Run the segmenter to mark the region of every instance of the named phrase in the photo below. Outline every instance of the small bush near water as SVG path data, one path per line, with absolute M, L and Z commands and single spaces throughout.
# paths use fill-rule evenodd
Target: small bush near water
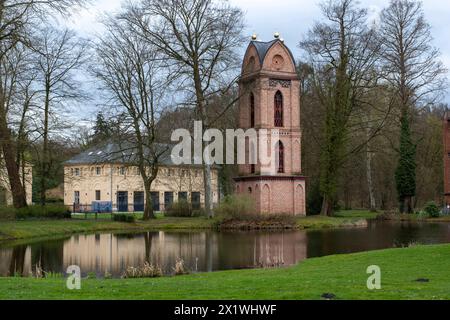
M 241 195 L 233 195 L 231 196 L 227 196 L 220 204 L 216 210 L 216 214 L 226 219 L 233 219 L 240 220 L 256 216 L 255 207 L 255 203 L 250 197 Z
M 63 205 L 48 205 L 44 206 L 38 205 L 34 205 L 19 209 L 11 207 L 0 207 L 0 220 L 12 220 L 16 219 L 20 220 L 33 219 L 70 219 L 71 215 L 70 211 Z
M 117 222 L 135 223 L 135 217 L 133 215 L 127 214 L 114 214 L 113 216 L 113 220 Z
M 424 211 L 428 216 L 432 218 L 436 218 L 440 217 L 441 212 L 438 206 L 435 202 L 430 202 L 428 203 L 427 203 L 424 209 Z
M 165 216 L 170 217 L 192 217 L 193 215 L 192 209 L 190 204 L 185 200 L 181 200 L 177 202 L 172 204 L 170 208 L 166 211 Z
M 296 226 L 296 218 L 292 215 L 265 215 L 256 213 L 255 208 L 255 203 L 250 197 L 242 195 L 235 195 L 226 197 L 216 210 L 216 213 L 222 220 L 219 227 L 223 229 L 277 229 L 292 228 Z

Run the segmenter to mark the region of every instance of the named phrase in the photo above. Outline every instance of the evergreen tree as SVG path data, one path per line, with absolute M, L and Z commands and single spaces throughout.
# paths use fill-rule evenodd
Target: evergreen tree
M 97 115 L 95 125 L 93 129 L 94 133 L 91 137 L 91 144 L 96 144 L 104 142 L 112 137 L 113 133 L 113 124 L 112 122 L 107 120 L 101 111 Z
M 401 124 L 400 147 L 399 151 L 400 155 L 398 165 L 395 176 L 400 208 L 400 213 L 413 213 L 413 204 L 412 199 L 416 194 L 416 163 L 415 159 L 416 155 L 416 145 L 412 142 L 411 130 L 407 111 L 402 111 Z

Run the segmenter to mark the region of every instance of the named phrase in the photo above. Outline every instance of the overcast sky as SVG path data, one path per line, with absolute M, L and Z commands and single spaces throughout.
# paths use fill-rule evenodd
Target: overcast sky
M 273 39 L 274 32 L 279 32 L 293 52 L 297 59 L 301 53 L 298 44 L 315 22 L 321 20 L 321 14 L 318 4 L 321 0 L 229 0 L 232 4 L 241 8 L 245 13 L 247 27 L 246 32 L 249 37 L 255 32 L 261 40 L 266 41 Z M 435 46 L 439 48 L 442 54 L 442 60 L 450 70 L 450 1 L 444 0 L 423 0 L 424 8 L 427 20 L 432 26 Z M 93 5 L 74 16 L 67 24 L 84 36 L 88 36 L 95 32 L 101 32 L 101 26 L 98 22 L 99 16 L 103 13 L 108 12 L 113 13 L 120 9 L 122 0 L 93 0 Z M 377 15 L 383 7 L 388 6 L 389 0 L 360 0 L 361 6 L 369 8 L 372 15 Z M 450 104 L 450 93 L 446 99 Z

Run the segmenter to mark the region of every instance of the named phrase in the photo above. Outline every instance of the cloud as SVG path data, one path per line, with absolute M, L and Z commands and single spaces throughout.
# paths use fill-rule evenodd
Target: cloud
M 261 40 L 272 40 L 274 32 L 279 32 L 296 57 L 300 57 L 301 51 L 298 44 L 315 22 L 322 19 L 320 9 L 318 5 L 322 0 L 313 1 L 309 0 L 230 0 L 231 4 L 241 8 L 245 13 L 247 26 L 245 32 L 250 37 L 255 32 Z M 423 4 L 426 18 L 432 26 L 434 39 L 433 44 L 442 51 L 442 59 L 450 70 L 450 42 L 448 38 L 450 31 L 450 25 L 447 20 L 450 15 L 450 1 L 434 0 L 425 0 Z M 90 8 L 75 16 L 73 20 L 66 22 L 70 27 L 75 29 L 85 36 L 91 35 L 95 32 L 101 32 L 102 28 L 98 21 L 99 16 L 105 12 L 112 13 L 119 10 L 122 0 L 97 0 Z M 376 19 L 381 10 L 389 4 L 389 0 L 361 0 L 359 5 L 368 8 L 370 19 Z

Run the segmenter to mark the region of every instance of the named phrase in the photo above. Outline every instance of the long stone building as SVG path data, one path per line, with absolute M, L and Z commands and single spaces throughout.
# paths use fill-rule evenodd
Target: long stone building
M 112 210 L 118 212 L 140 212 L 144 210 L 145 198 L 143 180 L 140 175 L 138 168 L 116 158 L 118 147 L 115 143 L 110 142 L 88 150 L 74 157 L 64 164 L 64 199 L 65 205 L 71 208 L 76 212 L 96 211 L 91 207 L 97 203 L 108 205 L 112 204 Z M 204 204 L 203 170 L 201 166 L 176 166 L 172 163 L 170 155 L 162 158 L 158 175 L 152 186 L 152 202 L 154 211 L 164 211 L 172 204 L 182 199 L 186 200 L 192 204 L 193 209 L 200 209 Z M 218 169 L 212 169 L 213 202 L 217 203 L 219 199 Z
M 0 206 L 9 206 L 13 205 L 13 200 L 10 185 L 6 168 L 3 161 L 2 155 L 0 153 Z M 27 200 L 27 203 L 30 204 L 32 203 L 32 187 L 33 171 L 31 166 L 25 166 L 25 188 Z

